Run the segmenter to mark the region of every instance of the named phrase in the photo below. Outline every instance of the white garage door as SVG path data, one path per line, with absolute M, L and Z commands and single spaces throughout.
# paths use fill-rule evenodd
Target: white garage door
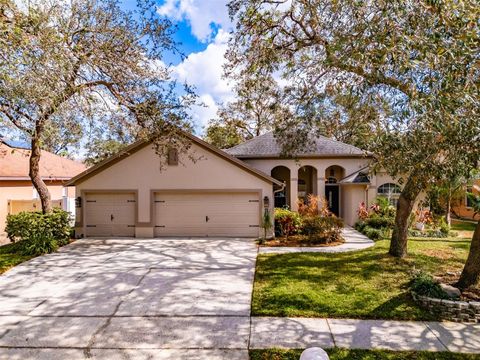
M 248 237 L 258 237 L 259 233 L 260 209 L 259 197 L 258 193 L 181 193 L 157 193 L 155 197 L 155 236 L 213 236 Z
M 87 194 L 85 204 L 85 214 L 86 236 L 100 236 L 123 237 L 131 237 L 135 235 L 135 212 L 136 206 L 134 193 L 93 193 Z

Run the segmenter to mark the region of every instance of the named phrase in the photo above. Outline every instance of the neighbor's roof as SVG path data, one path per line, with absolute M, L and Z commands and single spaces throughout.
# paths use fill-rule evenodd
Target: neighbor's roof
M 139 140 L 117 153 L 96 165 L 79 174 L 67 182 L 66 186 L 74 186 L 84 181 L 125 158 L 151 144 L 152 140 Z M 252 167 L 244 162 L 213 146 L 193 135 L 187 132 L 182 131 L 180 132 L 193 143 L 217 155 L 225 160 L 250 173 L 257 177 L 274 184 L 278 186 L 283 186 L 283 183 L 268 175 L 263 172 Z
M 16 142 L 7 142 L 2 139 L 0 142 L 0 180 L 30 180 L 29 175 L 29 161 L 30 151 L 20 147 L 16 147 Z M 85 170 L 86 166 L 82 163 L 65 158 L 46 151 L 42 151 L 40 162 L 40 174 L 44 180 L 68 180 Z
M 317 136 L 313 144 L 309 145 L 295 153 L 293 157 L 353 157 L 357 157 L 367 155 L 364 151 L 354 146 L 347 144 L 322 136 Z M 273 132 L 268 132 L 229 149 L 225 151 L 238 158 L 247 158 L 280 157 L 282 153 L 282 148 L 275 138 Z

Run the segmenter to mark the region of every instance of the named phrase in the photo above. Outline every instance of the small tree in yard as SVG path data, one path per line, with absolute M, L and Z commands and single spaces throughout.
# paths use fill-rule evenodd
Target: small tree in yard
M 121 9 L 119 2 L 114 0 L 26 1 L 0 0 L 0 122 L 15 128 L 31 141 L 30 167 L 29 174 L 41 200 L 43 212 L 51 212 L 50 193 L 39 173 L 41 150 L 48 146 L 49 136 L 64 126 L 66 118 L 72 121 L 69 125 L 75 128 L 114 117 L 121 126 L 137 128 L 139 136 L 155 139 L 154 143 L 159 154 L 171 146 L 188 148 L 188 144 L 179 134 L 178 128 L 188 128 L 188 118 L 184 110 L 195 100 L 187 86 L 183 96 L 179 97 L 179 87 L 172 81 L 168 70 L 161 60 L 164 52 L 174 50 L 175 45 L 171 39 L 173 29 L 169 22 L 158 17 L 155 5 L 148 0 L 138 2 L 136 13 L 130 13 Z
M 466 176 L 477 163 L 480 153 L 478 44 L 480 33 L 478 23 L 480 9 L 476 0 L 458 1 L 335 1 L 323 0 L 305 1 L 233 0 L 229 5 L 231 14 L 236 20 L 236 29 L 227 54 L 228 62 L 226 73 L 234 77 L 250 77 L 252 73 L 279 75 L 288 83 L 283 92 L 282 103 L 290 109 L 295 116 L 280 118 L 274 126 L 277 137 L 287 148 L 303 146 L 312 134 L 325 127 L 321 117 L 310 116 L 323 107 L 325 96 L 335 99 L 343 95 L 352 96 L 358 100 L 342 102 L 344 116 L 355 118 L 357 102 L 364 104 L 361 109 L 377 109 L 378 115 L 368 116 L 379 131 L 374 132 L 369 148 L 373 152 L 376 167 L 384 169 L 404 185 L 399 199 L 389 253 L 399 258 L 407 255 L 408 220 L 419 194 L 446 173 Z

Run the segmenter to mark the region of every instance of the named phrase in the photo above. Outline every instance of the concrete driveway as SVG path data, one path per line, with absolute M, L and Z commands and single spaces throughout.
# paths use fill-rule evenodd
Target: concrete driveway
M 111 359 L 248 359 L 250 324 L 250 305 L 256 255 L 257 250 L 253 240 L 241 239 L 95 239 L 79 240 L 56 253 L 36 258 L 12 269 L 0 277 L 0 359 L 67 359 L 71 360 L 88 358 Z

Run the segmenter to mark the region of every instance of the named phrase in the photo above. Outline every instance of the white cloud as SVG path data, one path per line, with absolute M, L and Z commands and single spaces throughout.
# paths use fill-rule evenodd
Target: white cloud
M 228 30 L 231 28 L 232 24 L 228 15 L 228 11 L 226 6 L 229 0 L 166 0 L 163 4 L 159 6 L 157 11 L 161 15 L 177 21 L 187 20 L 190 23 L 192 33 L 197 39 L 203 42 L 207 42 L 211 40 L 213 34 L 216 26 Z
M 218 108 L 217 104 L 227 102 L 233 98 L 232 86 L 227 79 L 222 78 L 225 51 L 227 50 L 227 43 L 230 35 L 221 29 L 220 29 L 212 43 L 210 43 L 204 51 L 190 54 L 183 62 L 171 68 L 173 77 L 182 82 L 186 82 L 190 85 L 195 86 L 196 91 L 205 107 L 196 107 L 192 109 L 192 115 L 197 126 L 202 127 L 206 125 L 210 119 L 214 117 Z
M 203 106 L 195 106 L 191 108 L 191 113 L 193 121 L 196 127 L 198 133 L 203 133 L 203 129 L 207 126 L 209 120 L 215 118 L 218 108 L 218 106 L 215 101 L 210 94 L 204 94 L 199 96 L 201 102 L 202 102 Z

